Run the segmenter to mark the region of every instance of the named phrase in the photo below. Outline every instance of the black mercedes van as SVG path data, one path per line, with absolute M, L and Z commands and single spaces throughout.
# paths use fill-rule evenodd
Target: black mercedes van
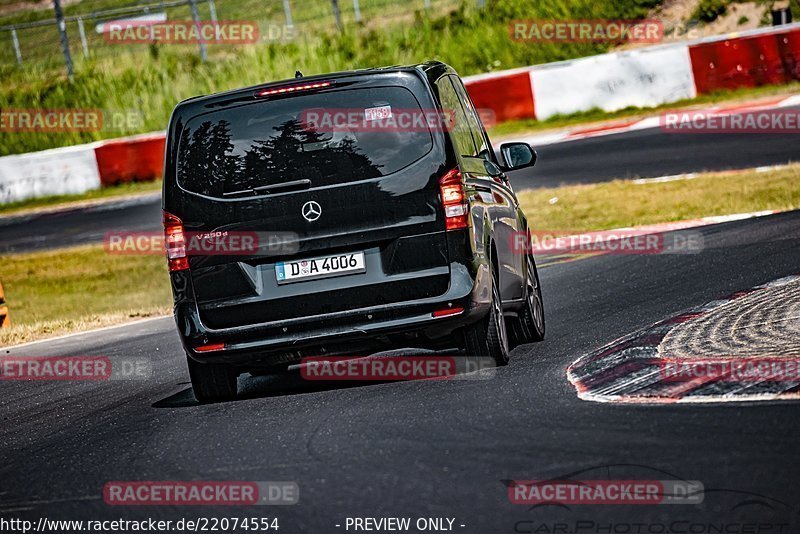
M 238 374 L 290 365 L 312 355 L 363 355 L 393 348 L 463 349 L 467 355 L 493 358 L 499 366 L 508 363 L 509 346 L 544 339 L 544 308 L 534 259 L 527 248 L 514 246 L 529 228 L 505 172 L 535 165 L 536 152 L 525 143 L 501 144 L 499 156 L 492 148 L 479 115 L 455 70 L 439 61 L 417 65 L 360 70 L 292 79 L 186 100 L 175 107 L 168 127 L 163 186 L 163 217 L 176 323 L 185 349 L 195 396 L 202 402 L 236 397 Z

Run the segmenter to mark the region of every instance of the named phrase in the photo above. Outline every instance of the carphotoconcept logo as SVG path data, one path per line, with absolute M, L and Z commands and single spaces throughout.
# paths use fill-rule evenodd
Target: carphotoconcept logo
M 795 516 L 797 512 L 791 504 L 741 488 L 708 488 L 702 481 L 685 479 L 667 472 L 663 468 L 631 463 L 596 465 L 583 469 L 570 465 L 570 473 L 538 480 L 500 480 L 510 503 L 524 506 L 527 515 L 516 520 L 511 531 L 522 533 L 594 533 L 636 534 L 655 533 L 665 534 L 758 533 L 789 533 L 788 523 L 774 521 Z M 685 505 L 656 512 L 652 506 Z

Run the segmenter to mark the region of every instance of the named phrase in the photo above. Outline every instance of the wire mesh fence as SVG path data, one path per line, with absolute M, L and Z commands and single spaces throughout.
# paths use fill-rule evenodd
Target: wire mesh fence
M 439 13 L 459 6 L 459 0 L 412 0 L 401 3 L 390 0 L 180 0 L 122 6 L 116 4 L 121 0 L 85 0 L 64 6 L 64 28 L 70 60 L 76 64 L 91 58 L 112 57 L 146 53 L 159 39 L 129 41 L 112 39 L 109 28 L 130 26 L 151 28 L 172 24 L 194 25 L 244 21 L 256 24 L 257 42 L 267 42 L 308 39 L 324 33 L 343 31 L 353 27 L 381 28 L 391 24 L 413 24 L 416 11 Z M 47 69 L 65 65 L 66 55 L 62 47 L 59 27 L 52 8 L 0 16 L 0 66 L 26 68 Z M 207 40 L 202 37 L 195 41 L 173 41 L 173 46 L 194 50 L 205 60 L 208 48 L 227 46 L 214 39 Z M 483 0 L 472 0 L 480 5 Z

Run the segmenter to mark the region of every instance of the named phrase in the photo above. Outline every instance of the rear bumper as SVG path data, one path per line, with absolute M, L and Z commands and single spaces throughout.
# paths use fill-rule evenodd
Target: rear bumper
M 485 264 L 453 262 L 450 266 L 450 284 L 445 294 L 435 297 L 288 320 L 221 329 L 212 329 L 204 325 L 191 298 L 180 300 L 175 305 L 175 318 L 182 341 L 189 356 L 198 361 L 212 363 L 258 364 L 262 361 L 271 364 L 292 362 L 300 358 L 301 352 L 324 347 L 330 352 L 349 345 L 366 350 L 371 347 L 391 346 L 402 341 L 402 346 L 426 346 L 437 341 L 450 338 L 455 331 L 482 318 L 489 311 L 491 299 L 491 284 L 489 270 Z M 173 287 L 186 287 L 184 295 L 191 292 L 191 283 L 186 275 L 173 272 Z M 464 308 L 460 314 L 435 317 L 432 312 L 452 308 Z M 209 352 L 197 352 L 195 347 L 223 343 L 226 348 Z

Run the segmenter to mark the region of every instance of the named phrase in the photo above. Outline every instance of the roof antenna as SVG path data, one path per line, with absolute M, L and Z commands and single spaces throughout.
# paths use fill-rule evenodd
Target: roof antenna
M 296 70 L 294 78 L 302 78 L 303 76 L 302 72 L 300 70 Z

